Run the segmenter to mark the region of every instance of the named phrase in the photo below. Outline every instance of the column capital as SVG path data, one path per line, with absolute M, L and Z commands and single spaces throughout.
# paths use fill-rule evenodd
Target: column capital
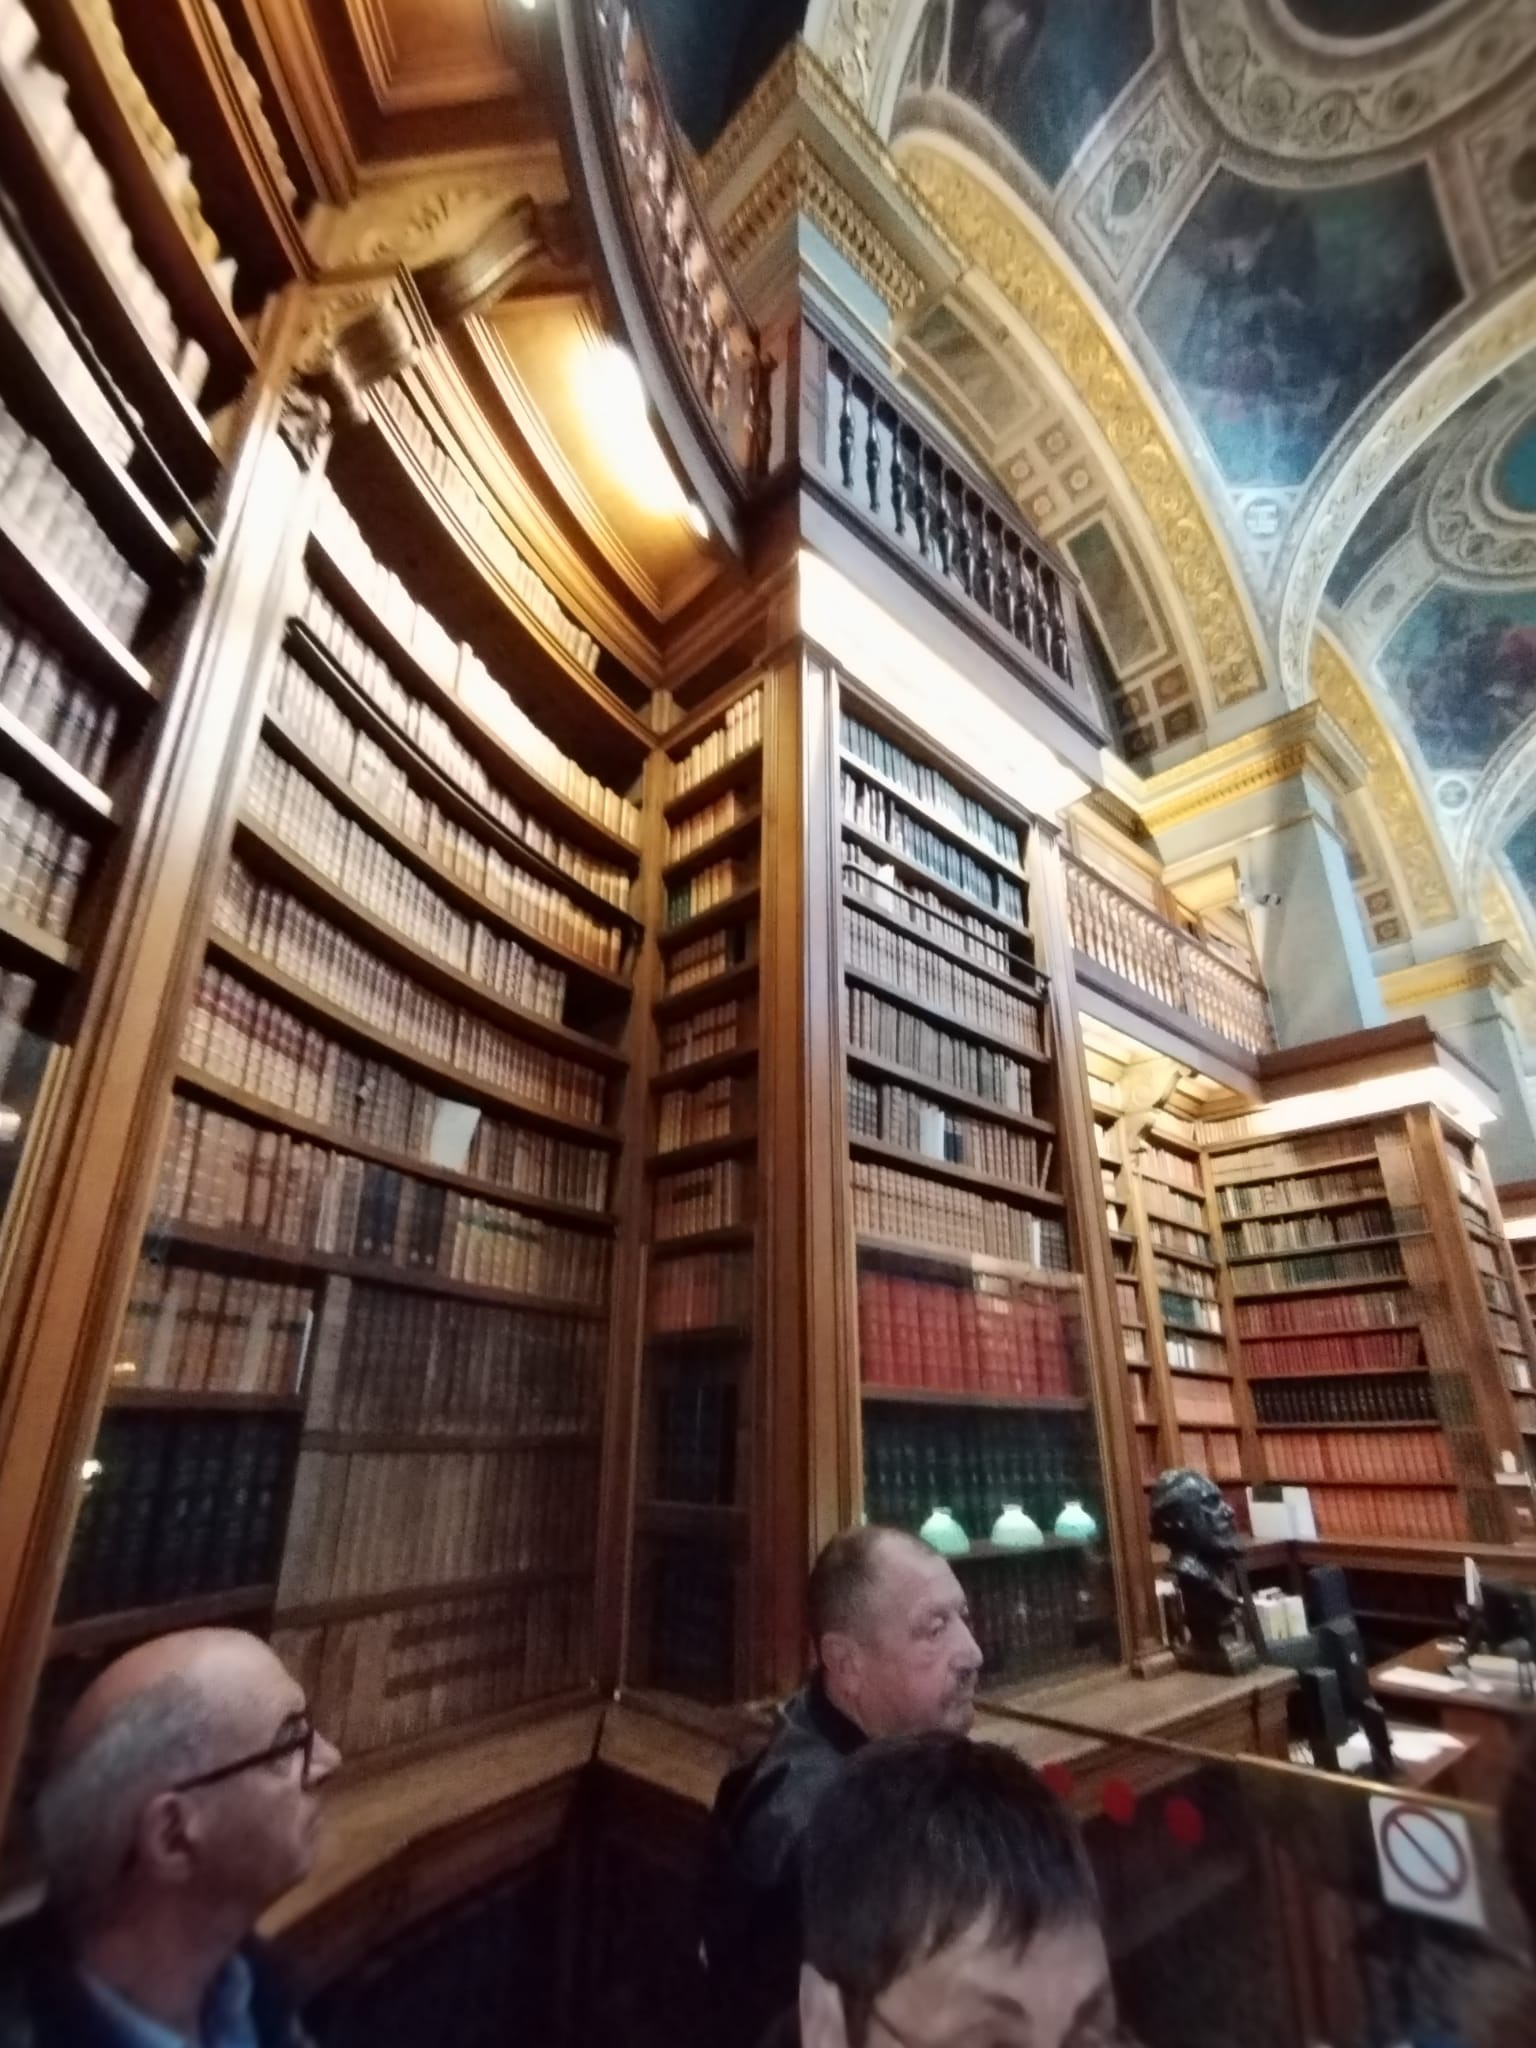
M 1435 999 L 1487 989 L 1506 996 L 1529 984 L 1531 975 L 1512 945 L 1502 939 L 1449 952 L 1378 976 L 1383 1001 L 1389 1009 L 1421 1009 Z
M 1316 780 L 1331 799 L 1338 800 L 1365 785 L 1367 765 L 1359 749 L 1329 712 L 1315 700 L 1145 780 L 1132 797 L 1147 830 L 1157 836 L 1205 812 L 1306 776 Z

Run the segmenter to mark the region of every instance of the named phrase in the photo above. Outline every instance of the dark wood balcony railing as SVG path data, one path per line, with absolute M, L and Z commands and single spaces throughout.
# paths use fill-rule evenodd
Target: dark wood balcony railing
M 1266 990 L 1194 935 L 1175 926 L 1067 854 L 1062 855 L 1074 947 L 1167 1007 L 1193 1018 L 1211 1032 L 1255 1055 L 1272 1049 L 1275 1043 Z

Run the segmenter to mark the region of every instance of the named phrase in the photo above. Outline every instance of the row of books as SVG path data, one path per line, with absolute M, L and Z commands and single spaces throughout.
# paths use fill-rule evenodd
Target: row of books
M 1422 1368 L 1419 1332 L 1411 1327 L 1400 1330 L 1362 1331 L 1352 1334 L 1311 1333 L 1305 1342 L 1244 1338 L 1242 1349 L 1243 1363 L 1250 1378 L 1393 1373 L 1411 1372 Z
M 1257 1261 L 1243 1267 L 1237 1281 L 1244 1291 L 1279 1291 L 1298 1286 L 1310 1287 L 1325 1283 L 1401 1277 L 1402 1271 L 1398 1246 L 1391 1244 L 1345 1251 L 1327 1251 L 1278 1259 Z
M 401 837 L 417 847 L 430 863 L 485 900 L 486 904 L 562 947 L 613 971 L 620 967 L 624 936 L 617 926 L 594 919 L 563 890 L 514 863 L 415 790 L 405 770 L 365 732 L 357 729 L 296 658 L 286 654 L 279 664 L 271 699 L 273 713 L 291 740 L 328 768 Z
M 1143 1140 L 1138 1150 L 1136 1170 L 1172 1191 L 1181 1191 L 1190 1196 L 1203 1197 L 1203 1182 L 1199 1161 L 1189 1154 L 1161 1145 L 1148 1138 Z M 1158 1191 L 1158 1199 L 1164 1199 L 1161 1186 Z
M 664 994 L 675 994 L 710 981 L 753 958 L 755 953 L 756 920 L 717 931 L 677 949 L 666 956 Z
M 113 1386 L 287 1397 L 301 1390 L 314 1320 L 314 1287 L 229 1275 L 153 1257 L 141 1258 L 118 1339 L 113 1368 Z
M 0 311 L 29 347 L 54 387 L 101 453 L 118 469 L 125 468 L 133 455 L 133 435 L 110 402 L 37 282 L 27 262 L 4 225 L 0 221 Z M 18 0 L 2 0 L 0 18 L 7 17 Z
M 590 1570 L 597 1509 L 597 1459 L 590 1445 L 575 1443 L 525 1450 L 383 1452 L 300 1450 L 279 1588 L 279 1613 L 349 1598 L 398 1595 L 402 1603 L 411 1590 L 532 1573 Z
M 589 1436 L 599 1427 L 606 1335 L 597 1321 L 343 1280 L 331 1283 L 325 1317 L 331 1338 L 317 1348 L 306 1415 L 309 1431 L 422 1437 L 480 1432 L 496 1435 Z
M 1252 1387 L 1255 1409 L 1260 1425 L 1307 1424 L 1366 1424 L 1421 1422 L 1434 1423 L 1437 1419 L 1431 1385 L 1428 1376 L 1400 1374 L 1391 1376 L 1280 1382 L 1259 1379 Z
M 521 1193 L 602 1210 L 608 1199 L 609 1154 L 489 1116 L 476 1107 L 417 1084 L 399 1068 L 326 1037 L 223 970 L 205 964 L 186 1022 L 181 1056 L 186 1064 L 309 1121 L 325 1125 L 342 1145 L 352 1138 Z
M 982 1032 L 1038 1053 L 1043 1050 L 1040 1014 L 1036 1005 L 1015 995 L 916 940 L 898 934 L 846 904 L 842 912 L 846 968 L 909 992 L 915 1002 L 947 1011 L 962 1028 L 968 1025 Z
M 118 729 L 118 710 L 89 683 L 73 677 L 67 665 L 39 634 L 0 605 L 0 706 L 91 782 L 99 785 L 104 777 Z
M 1321 1334 L 1348 1331 L 1384 1324 L 1410 1326 L 1416 1322 L 1417 1310 L 1410 1293 L 1382 1289 L 1366 1295 L 1355 1293 L 1322 1293 L 1297 1300 L 1240 1304 L 1237 1311 L 1237 1333 L 1241 1338 Z
M 1033 1114 L 1032 1078 L 1029 1066 L 1007 1053 L 938 1026 L 913 1011 L 862 988 L 848 987 L 845 992 L 845 1027 L 849 1047 L 923 1075 L 956 1090 L 1015 1113 Z
M 862 1263 L 858 1278 L 858 1311 L 861 1377 L 869 1385 L 1028 1398 L 1074 1396 L 1081 1391 L 1064 1313 L 1054 1292 L 985 1281 L 962 1285 L 881 1270 Z
M 639 806 L 604 784 L 561 751 L 531 719 L 468 644 L 454 641 L 425 607 L 417 603 L 397 577 L 378 562 L 349 513 L 328 485 L 314 529 L 325 547 L 384 622 L 443 691 L 451 693 L 511 754 L 565 799 L 630 844 L 639 844 Z M 543 585 L 507 542 L 496 564 L 569 654 L 587 669 L 595 668 L 598 644 L 563 613 Z M 491 516 L 476 495 L 469 521 L 477 527 Z M 374 386 L 369 396 L 389 401 L 397 396 L 392 387 Z M 402 401 L 406 415 L 414 417 L 408 402 Z
M 652 1263 L 649 1284 L 649 1329 L 653 1335 L 662 1336 L 709 1329 L 750 1327 L 755 1317 L 752 1255 L 743 1249 L 679 1256 Z
M 590 672 L 596 671 L 601 650 L 595 639 L 570 616 L 494 515 L 483 492 L 461 467 L 455 456 L 441 443 L 397 378 L 388 378 L 369 388 L 369 400 L 388 416 L 459 521 L 515 594 L 573 661 Z
M 964 792 L 929 763 L 920 761 L 846 710 L 839 717 L 842 750 L 870 766 L 886 780 L 905 790 L 925 809 L 954 821 L 970 836 L 983 842 L 1001 860 L 1018 870 L 1022 867 L 1023 852 L 1019 829 Z
M 1204 1302 L 1215 1302 L 1218 1294 L 1216 1276 L 1203 1267 L 1181 1261 L 1174 1255 L 1154 1251 L 1153 1272 L 1160 1290 Z
M 1169 1285 L 1160 1266 L 1158 1273 L 1160 1312 L 1165 1326 L 1219 1336 L 1223 1330 L 1215 1298 L 1200 1295 L 1177 1279 Z
M 236 859 L 227 863 L 214 922 L 228 937 L 353 1017 L 371 1033 L 381 1033 L 463 1074 L 538 1107 L 596 1124 L 602 1122 L 607 1094 L 602 1078 L 593 1068 L 530 1045 L 501 1028 L 453 1005 L 385 963 L 286 891 L 261 883 Z
M 1165 1319 L 1164 1344 L 1166 1358 L 1172 1372 L 1184 1374 L 1219 1373 L 1225 1369 L 1225 1356 L 1219 1324 L 1213 1315 L 1210 1327 L 1203 1329 L 1187 1325 L 1182 1331 L 1169 1319 Z
M 739 1000 L 706 1009 L 662 1026 L 658 1033 L 658 1058 L 661 1072 L 672 1072 L 731 1050 L 744 1043 L 747 1018 L 743 1004 Z
M 404 1611 L 274 1631 L 273 1648 L 304 1690 L 316 1724 L 351 1758 L 436 1735 L 552 1696 L 575 1691 L 590 1682 L 594 1668 L 592 1587 L 579 1579 L 554 1584 L 518 1586 L 410 1607 Z
M 285 1247 L 330 1257 L 368 1259 L 508 1291 L 576 1301 L 600 1300 L 606 1289 L 609 1249 L 604 1237 L 553 1225 L 509 1206 L 470 1196 L 180 1099 L 175 1100 L 155 1200 L 155 1226 L 185 1223 L 195 1228 L 246 1233 L 266 1247 Z
M 1385 1202 L 1373 1202 L 1358 1209 L 1335 1210 L 1309 1216 L 1278 1218 L 1229 1224 L 1224 1229 L 1228 1255 L 1300 1249 L 1346 1243 L 1391 1235 L 1395 1227 L 1394 1212 Z
M 1026 1189 L 1041 1187 L 1050 1167 L 1052 1144 L 982 1117 L 960 1114 L 900 1084 L 872 1082 L 850 1073 L 845 1084 L 849 1134 L 874 1139 L 929 1158 L 960 1165 Z
M 718 1160 L 698 1169 L 657 1177 L 653 1197 L 653 1237 L 659 1242 L 731 1226 L 746 1220 L 751 1181 L 747 1168 L 738 1159 Z
M 680 881 L 668 883 L 664 914 L 664 926 L 670 929 L 718 905 L 752 884 L 757 878 L 754 864 L 728 859 L 714 864 Z
M 55 577 L 125 645 L 136 631 L 148 596 L 148 586 L 103 532 L 87 499 L 73 486 L 45 443 L 30 434 L 0 401 L 0 515 L 24 536 L 29 557 Z
M 842 816 L 848 822 L 948 886 L 1016 924 L 1024 922 L 1024 898 L 1020 885 L 922 821 L 880 788 L 845 768 L 840 777 Z
M 753 1119 L 753 1090 L 741 1077 L 721 1076 L 696 1088 L 671 1090 L 659 1097 L 657 1105 L 656 1151 L 663 1153 L 751 1129 Z
M 1404 1482 L 1432 1484 L 1452 1477 L 1445 1439 L 1433 1429 L 1379 1429 L 1357 1432 L 1287 1427 L 1265 1438 L 1265 1459 L 1273 1478 L 1305 1484 Z
M 1005 1561 L 993 1560 L 966 1573 L 969 1620 L 983 1657 L 983 1684 L 1056 1677 L 1116 1662 L 1118 1651 L 1112 1596 L 1105 1569 L 1077 1552 L 1051 1552 Z
M 1070 1265 L 1065 1224 L 1054 1218 L 1035 1215 L 1014 1205 L 895 1168 L 855 1159 L 850 1168 L 855 1226 L 860 1232 L 1002 1258 L 1047 1271 L 1067 1271 Z
M 665 856 L 668 863 L 683 859 L 722 835 L 753 809 L 752 800 L 742 792 L 729 790 L 707 805 L 673 822 L 669 828 Z
M 1340 1202 L 1355 1196 L 1382 1198 L 1384 1191 L 1379 1165 L 1372 1164 L 1337 1168 L 1328 1173 L 1218 1185 L 1217 1204 L 1223 1218 L 1238 1218 L 1318 1204 Z
M 1210 1259 L 1210 1242 L 1208 1234 L 1202 1230 L 1192 1230 L 1179 1225 L 1169 1224 L 1159 1217 L 1154 1216 L 1149 1219 L 1149 1236 L 1154 1247 L 1173 1256 L 1191 1256 L 1201 1259 Z
M 725 1506 L 735 1504 L 739 1408 L 736 1378 L 707 1369 L 668 1372 L 657 1387 L 654 1459 L 654 1498 L 660 1501 Z
M 1463 1542 L 1468 1539 L 1466 1512 L 1459 1494 L 1449 1489 L 1385 1489 L 1326 1486 L 1318 1488 L 1310 1500 L 1319 1538 L 1325 1541 L 1365 1538 L 1401 1538 Z
M 56 937 L 68 932 L 90 857 L 90 840 L 74 832 L 56 815 L 32 799 L 16 778 L 0 773 L 0 908 Z
M 94 248 L 129 307 L 149 349 L 194 402 L 200 394 L 208 366 L 207 355 L 196 341 L 182 336 L 169 302 L 138 253 L 105 167 L 75 119 L 64 80 L 36 58 L 37 30 L 30 11 L 17 0 L 7 0 L 0 12 L 0 66 L 87 228 Z M 207 267 L 211 281 L 227 298 L 233 286 L 233 261 L 223 259 Z
M 1354 1166 L 1375 1153 L 1374 1134 L 1368 1126 L 1339 1126 L 1281 1139 L 1266 1140 L 1243 1149 L 1224 1151 L 1212 1160 L 1217 1185 L 1240 1181 L 1251 1175 L 1308 1175 L 1338 1166 Z M 1246 1117 L 1229 1120 L 1233 1127 L 1229 1134 L 1223 1123 L 1206 1122 L 1202 1127 L 1208 1145 L 1222 1142 L 1224 1135 L 1243 1136 Z
M 1235 1429 L 1238 1425 L 1233 1406 L 1232 1390 L 1228 1383 L 1215 1379 L 1201 1380 L 1192 1376 L 1183 1376 L 1175 1382 L 1173 1390 L 1174 1415 L 1177 1422 L 1190 1427 Z
M 1099 1492 L 1091 1422 L 1085 1415 L 1056 1412 L 922 1407 L 893 1404 L 865 1405 L 863 1416 L 865 1509 L 871 1521 L 917 1530 L 935 1507 L 949 1508 L 973 1542 L 985 1540 L 1005 1504 L 1020 1504 L 1048 1536 L 1067 1501 L 1090 1502 Z
M 1202 1472 L 1219 1483 L 1233 1483 L 1243 1479 L 1241 1439 L 1234 1432 L 1222 1430 L 1180 1430 L 1178 1438 L 1181 1464 Z
M 763 695 L 760 685 L 740 697 L 728 707 L 722 722 L 673 764 L 672 796 L 681 796 L 728 764 L 761 744 Z
M 10 1074 L 13 1063 L 26 1035 L 26 1021 L 37 987 L 34 977 L 8 970 L 0 970 L 0 1096 Z
M 63 1622 L 230 1590 L 270 1586 L 276 1574 L 282 1543 L 283 1518 L 298 1441 L 298 1417 L 281 1415 L 109 1409 L 103 1415 L 92 1456 L 87 1465 L 56 1618 Z
M 305 586 L 301 615 L 306 630 L 350 681 L 426 759 L 508 833 L 598 895 L 620 907 L 627 903 L 632 883 L 627 872 L 573 845 L 521 805 L 491 776 L 480 756 L 465 744 L 448 720 L 432 705 L 408 688 L 383 655 L 362 638 L 312 581 Z M 409 647 L 415 662 L 445 690 L 457 696 L 455 683 L 460 667 L 476 660 L 471 651 L 442 638 L 442 649 L 428 643 L 413 645 L 395 622 L 394 638 Z M 620 799 L 604 792 L 604 814 Z M 542 751 L 538 757 L 547 771 L 553 764 Z M 323 516 L 316 530 L 329 537 Z M 417 620 L 431 616 L 418 610 Z
M 1146 1179 L 1143 1183 L 1143 1199 L 1149 1217 L 1172 1224 L 1178 1228 L 1197 1230 L 1205 1234 L 1209 1243 L 1209 1226 L 1203 1202 L 1195 1196 Z
M 420 951 L 442 961 L 525 1010 L 557 1020 L 563 1015 L 567 975 L 511 938 L 458 911 L 357 822 L 348 818 L 310 782 L 264 743 L 256 748 L 246 792 L 246 809 L 345 895 L 403 934 Z
M 636 1615 L 645 1683 L 709 1702 L 725 1703 L 735 1695 L 735 1585 L 730 1555 L 672 1540 L 651 1545 L 636 1578 Z
M 959 911 L 917 883 L 906 883 L 892 864 L 879 862 L 855 845 L 844 852 L 843 889 L 861 898 L 885 916 L 901 921 L 930 943 L 970 958 L 994 974 L 1013 975 L 1027 960 L 1027 943 L 1022 934 L 1013 933 L 981 916 Z

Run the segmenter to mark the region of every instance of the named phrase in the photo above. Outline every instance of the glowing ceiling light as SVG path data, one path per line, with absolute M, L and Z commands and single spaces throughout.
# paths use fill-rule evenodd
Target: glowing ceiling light
M 633 359 L 620 344 L 604 339 L 583 347 L 579 371 L 583 394 L 601 431 L 601 443 L 612 473 L 637 506 L 653 515 L 677 517 L 701 539 L 707 539 L 709 530 L 701 508 L 686 495 L 651 424 L 644 387 Z

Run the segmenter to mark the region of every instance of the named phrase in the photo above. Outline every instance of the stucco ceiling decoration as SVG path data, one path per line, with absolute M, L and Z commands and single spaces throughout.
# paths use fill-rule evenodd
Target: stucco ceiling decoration
M 1264 688 L 1264 667 L 1240 590 L 1169 433 L 1157 417 L 1141 376 L 1125 355 L 1106 317 L 1095 310 L 1013 196 L 1000 189 L 986 171 L 949 153 L 950 143 L 909 138 L 897 149 L 897 159 L 948 234 L 1044 342 L 1118 459 L 1153 527 L 1197 635 L 1213 696 L 1218 704 L 1233 704 Z
M 1515 386 L 1485 410 L 1460 436 L 1429 481 L 1423 506 L 1425 537 L 1435 561 L 1454 576 L 1469 582 L 1536 581 L 1536 506 L 1525 510 L 1511 505 L 1500 487 L 1499 469 L 1512 441 L 1528 426 L 1536 396 L 1536 362 L 1530 362 L 1508 380 Z

